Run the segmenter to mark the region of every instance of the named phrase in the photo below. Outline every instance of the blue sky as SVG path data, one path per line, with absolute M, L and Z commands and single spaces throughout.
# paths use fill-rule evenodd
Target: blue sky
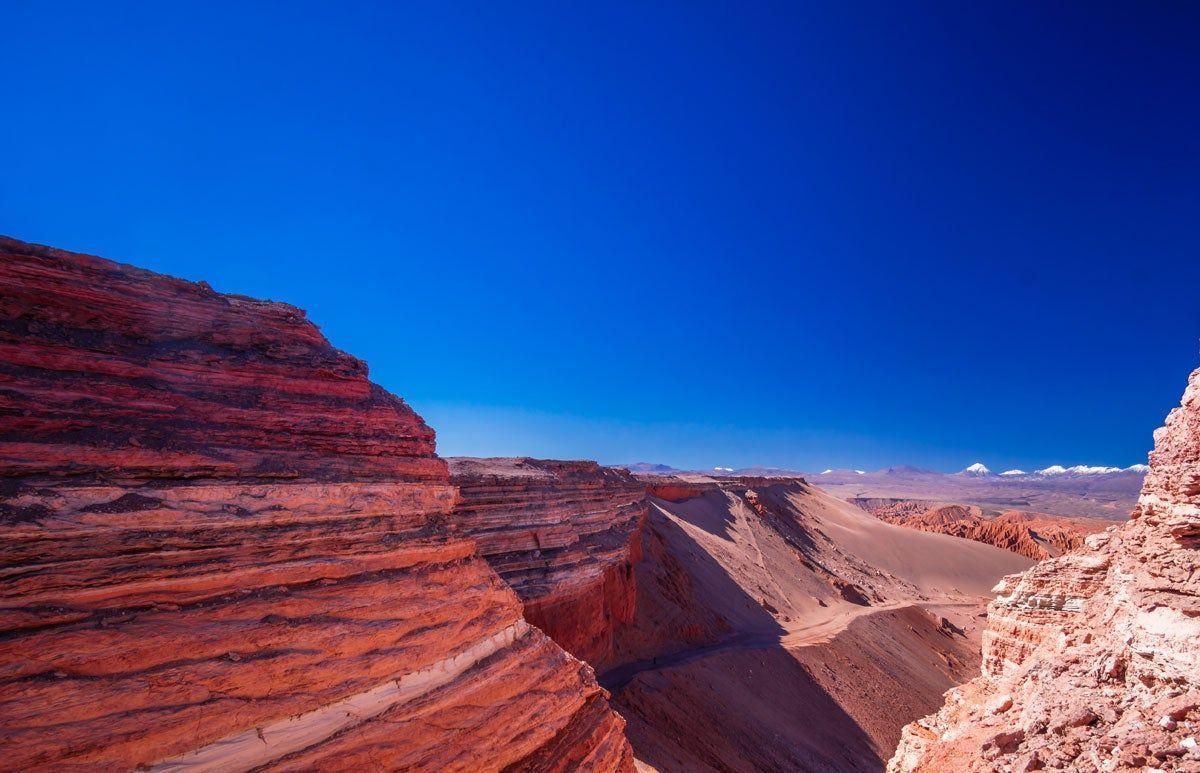
M 703 466 L 878 467 L 900 462 L 954 470 L 980 458 L 992 467 L 1140 463 L 1200 354 L 1200 52 L 1200 6 L 1181 3 L 959 3 L 615 4 L 567 10 L 560 4 L 65 3 L 7 1 L 0 9 L 5 38 L 0 61 L 7 111 L 0 128 L 0 233 L 89 252 L 303 307 L 336 345 L 369 361 L 374 379 L 409 400 L 439 432 L 442 453 L 543 455 Z

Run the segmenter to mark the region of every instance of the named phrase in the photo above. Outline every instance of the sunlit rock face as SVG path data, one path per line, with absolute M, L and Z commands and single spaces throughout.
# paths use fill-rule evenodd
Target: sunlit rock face
M 631 621 L 637 604 L 634 565 L 640 558 L 640 535 L 648 509 L 644 485 L 624 470 L 603 467 L 592 461 L 559 461 L 522 458 L 454 458 L 450 460 L 452 481 L 462 492 L 453 514 L 455 524 L 475 539 L 481 553 L 524 602 L 525 617 L 570 652 L 600 670 L 613 659 L 615 630 Z
M 984 643 L 983 675 L 949 693 L 943 710 L 908 726 L 888 770 L 1142 770 L 1200 770 L 1200 531 L 1200 369 L 1192 374 L 1181 404 L 1156 433 L 1151 468 L 1131 521 L 1087 538 L 1079 552 L 1047 561 L 1002 582 L 991 608 Z
M 1115 522 L 1093 518 L 1076 518 L 1012 509 L 997 513 L 990 513 L 975 505 L 950 504 L 927 500 L 862 497 L 848 500 L 884 521 L 924 531 L 947 534 L 996 546 L 1036 560 L 1056 557 L 1081 547 L 1088 534 L 1102 531 Z
M 517 596 L 479 556 L 473 541 L 455 529 L 450 513 L 457 496 L 430 429 L 403 401 L 369 382 L 365 364 L 333 348 L 294 306 L 219 294 L 208 287 L 90 257 L 0 239 L 0 633 L 0 760 L 9 768 L 129 770 L 363 769 L 632 769 L 622 720 L 609 710 L 591 670 L 526 621 Z

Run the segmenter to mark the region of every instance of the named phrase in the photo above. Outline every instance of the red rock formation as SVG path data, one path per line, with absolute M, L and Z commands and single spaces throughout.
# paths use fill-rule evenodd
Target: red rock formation
M 884 521 L 924 531 L 947 534 L 996 546 L 1036 560 L 1058 556 L 1079 548 L 1087 535 L 1102 531 L 1114 522 L 1092 518 L 1076 518 L 1018 510 L 1006 510 L 998 514 L 987 512 L 979 506 L 916 500 L 877 498 L 857 498 L 849 500 Z
M 612 660 L 614 628 L 631 620 L 635 602 L 634 564 L 640 557 L 638 532 L 646 514 L 645 489 L 627 471 L 603 467 L 592 461 L 454 458 L 450 460 L 453 483 L 459 487 L 462 495 L 454 511 L 455 523 L 474 538 L 487 561 L 512 586 L 524 604 L 526 618 L 551 636 L 560 646 L 599 669 Z
M 607 709 L 591 670 L 526 623 L 517 597 L 476 554 L 474 543 L 455 532 L 448 513 L 456 496 L 445 463 L 435 455 L 433 432 L 402 401 L 367 381 L 364 364 L 334 349 L 295 307 L 215 293 L 209 288 L 95 258 L 4 240 L 0 242 L 0 589 L 0 760 L 12 769 L 288 769 L 378 767 L 433 770 L 495 767 L 629 769 L 633 764 L 620 719 Z
M 1006 578 L 989 610 L 982 675 L 950 693 L 942 710 L 907 727 L 889 771 L 996 770 L 1200 770 L 1200 543 L 1200 369 L 1192 374 L 1181 404 L 1155 434 L 1156 445 L 1140 500 L 1129 523 L 1088 537 L 1082 550 L 1042 562 L 1024 574 Z
M 666 476 L 648 476 L 637 476 L 645 485 L 648 494 L 659 499 L 672 502 L 682 502 L 698 496 L 715 487 L 716 483 L 706 483 L 692 482 Z

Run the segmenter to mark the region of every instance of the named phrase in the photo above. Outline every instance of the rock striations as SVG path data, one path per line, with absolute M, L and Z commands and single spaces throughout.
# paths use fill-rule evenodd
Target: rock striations
M 572 654 L 599 669 L 612 661 L 615 628 L 633 620 L 636 591 L 633 568 L 640 555 L 638 532 L 644 522 L 648 507 L 644 486 L 625 470 L 602 467 L 592 461 L 450 458 L 451 480 L 462 492 L 454 513 L 455 523 L 474 538 L 487 562 L 511 585 L 524 604 L 526 618 Z
M 947 694 L 947 703 L 939 712 L 908 726 L 889 766 L 890 771 L 997 770 L 1200 770 L 1200 499 L 1200 369 L 1192 374 L 1181 404 L 1155 434 L 1155 448 L 1140 500 L 1129 523 L 1088 537 L 1082 550 L 1040 563 L 1025 574 L 1006 578 L 989 610 L 981 676 Z
M 436 456 L 433 431 L 402 401 L 368 381 L 365 364 L 333 348 L 296 307 L 215 293 L 210 288 L 104 260 L 0 239 L 0 632 L 0 760 L 13 769 L 198 770 L 397 768 L 426 770 L 547 769 L 632 769 L 631 749 L 591 670 L 525 621 L 518 596 L 478 556 L 474 542 L 456 530 L 450 512 L 457 496 L 445 462 Z
M 917 500 L 880 498 L 856 498 L 848 500 L 884 521 L 924 531 L 947 534 L 993 545 L 1038 560 L 1058 556 L 1081 547 L 1087 535 L 1104 530 L 1114 522 L 1095 518 L 1076 518 L 1018 510 L 1006 510 L 999 513 L 989 512 L 978 506 Z

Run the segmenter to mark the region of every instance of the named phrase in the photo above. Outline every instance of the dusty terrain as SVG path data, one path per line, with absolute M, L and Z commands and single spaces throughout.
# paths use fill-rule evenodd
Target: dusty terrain
M 1036 560 L 1058 556 L 1082 546 L 1087 535 L 1102 531 L 1116 522 L 1094 518 L 1074 518 L 1018 510 L 992 511 L 978 506 L 917 500 L 858 498 L 849 501 L 884 521 L 919 530 L 952 535 L 1007 549 Z
M 813 472 L 768 468 L 757 468 L 723 471 L 684 472 L 663 465 L 638 463 L 622 466 L 636 473 L 679 477 L 712 476 L 801 477 L 844 499 L 865 498 L 919 500 L 980 506 L 990 511 L 1021 510 L 1071 517 L 1091 517 L 1112 520 L 1124 520 L 1135 505 L 1145 473 L 1144 465 L 1101 472 L 1077 473 L 1065 468 L 1062 473 L 1017 475 L 945 473 L 903 465 L 873 471 L 836 469 Z
M 895 746 L 904 719 L 940 702 L 942 691 L 964 679 L 977 666 L 978 614 L 996 577 L 1030 563 L 1020 556 L 977 543 L 891 526 L 799 480 L 729 479 L 717 483 L 657 481 L 658 490 L 681 501 L 653 497 L 641 560 L 635 567 L 638 609 L 633 621 L 617 630 L 616 642 L 623 664 L 601 672 L 600 682 L 611 690 L 638 758 L 662 770 L 732 769 L 878 770 Z

